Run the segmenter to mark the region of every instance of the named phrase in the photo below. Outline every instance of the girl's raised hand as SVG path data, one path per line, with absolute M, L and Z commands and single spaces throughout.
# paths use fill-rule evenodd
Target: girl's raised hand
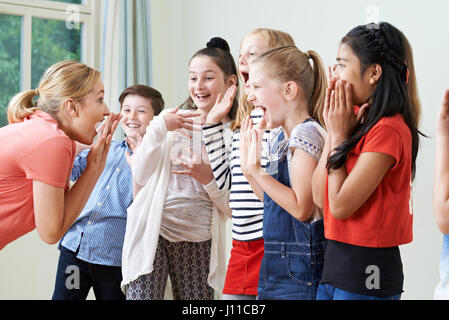
M 262 135 L 265 129 L 267 129 L 268 123 L 267 114 L 265 109 L 264 111 L 261 120 L 255 127 L 257 130 L 262 131 Z
M 328 88 L 331 88 L 329 89 L 333 90 L 335 89 L 335 85 L 337 81 L 337 80 L 334 76 L 334 74 L 336 67 L 334 64 L 331 68 L 331 66 L 328 66 L 328 75 L 327 73 Z
M 333 74 L 333 71 L 335 71 L 335 64 L 333 67 L 329 66 L 328 67 L 327 81 L 328 85 L 326 92 L 324 108 L 323 109 L 323 114 L 324 124 L 327 130 L 328 126 L 328 115 L 330 103 L 330 99 L 332 91 L 335 90 L 335 85 L 337 81 Z
M 239 145 L 240 152 L 241 170 L 245 176 L 253 176 L 261 173 L 261 143 L 263 134 L 263 130 L 253 129 L 253 125 L 252 120 L 248 115 L 243 122 L 241 127 L 240 140 L 240 147 Z
M 329 86 L 326 91 L 325 101 L 323 109 L 323 114 L 324 124 L 327 131 L 328 129 L 328 135 L 329 133 L 329 122 L 328 118 L 330 106 L 331 95 L 333 91 Z
M 237 89 L 236 85 L 231 85 L 226 91 L 223 98 L 221 94 L 218 94 L 217 99 L 215 104 L 208 114 L 206 120 L 206 124 L 210 124 L 217 123 L 221 122 L 227 115 L 231 109 L 236 93 Z
M 438 115 L 437 122 L 437 135 L 442 137 L 443 136 L 449 136 L 449 89 L 447 89 L 444 94 L 442 103 L 440 111 Z
M 197 117 L 201 114 L 198 112 L 178 113 L 179 107 L 177 107 L 165 113 L 163 117 L 166 124 L 168 130 L 171 131 L 183 128 L 189 130 L 201 130 L 193 125 L 195 122 L 194 117 Z
M 246 116 L 242 122 L 241 124 L 239 142 L 239 148 L 241 167 L 242 173 L 246 176 L 250 174 L 247 170 L 248 154 L 248 140 L 247 136 L 249 130 L 250 131 L 252 127 L 252 121 L 250 118 L 250 116 Z
M 262 173 L 261 160 L 261 143 L 262 139 L 263 131 L 253 129 L 248 131 L 247 139 L 248 151 L 248 156 L 247 161 L 246 168 L 250 175 L 254 176 L 258 175 Z
M 362 120 L 365 112 L 369 106 L 368 102 L 362 106 L 357 114 L 354 113 L 354 108 L 352 96 L 352 88 L 351 84 L 348 84 L 343 81 L 338 81 L 335 85 L 335 89 L 330 93 L 330 97 L 325 97 L 328 102 L 328 106 L 324 108 L 327 115 L 327 129 L 331 136 L 333 149 L 350 137 L 353 132 Z
M 180 174 L 189 175 L 204 185 L 208 184 L 214 178 L 213 174 L 207 154 L 205 146 L 202 146 L 202 152 L 201 157 L 195 154 L 191 149 L 187 148 L 183 148 L 183 152 L 180 154 L 179 158 L 175 163 L 184 167 L 184 170 L 173 170 L 172 173 L 176 174 Z

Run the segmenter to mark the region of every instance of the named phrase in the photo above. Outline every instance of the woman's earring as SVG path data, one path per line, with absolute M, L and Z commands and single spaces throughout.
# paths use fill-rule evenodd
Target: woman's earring
M 371 78 L 370 81 L 370 85 L 374 85 L 375 84 L 375 80 Z

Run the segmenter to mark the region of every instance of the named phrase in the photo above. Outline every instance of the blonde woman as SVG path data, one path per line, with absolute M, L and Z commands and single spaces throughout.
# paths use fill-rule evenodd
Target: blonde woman
M 104 87 L 100 79 L 100 73 L 83 64 L 72 61 L 62 61 L 51 66 L 44 74 L 37 89 L 19 93 L 11 101 L 8 107 L 8 125 L 0 129 L 0 143 L 4 146 L 0 150 L 0 229 L 0 249 L 35 228 L 43 241 L 49 244 L 54 244 L 60 239 L 76 219 L 84 206 L 103 169 L 113 133 L 121 116 L 110 113 L 103 100 L 104 94 Z M 100 131 L 97 141 L 93 144 L 87 160 L 87 168 L 69 191 L 68 183 L 73 161 L 76 154 L 76 142 L 91 145 L 97 133 L 96 125 L 110 115 Z

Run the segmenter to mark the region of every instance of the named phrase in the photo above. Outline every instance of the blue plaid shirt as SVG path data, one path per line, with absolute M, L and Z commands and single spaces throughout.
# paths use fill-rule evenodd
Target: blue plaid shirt
M 112 141 L 105 167 L 84 208 L 76 221 L 62 238 L 60 245 L 74 252 L 78 250 L 77 258 L 90 263 L 111 266 L 121 266 L 122 250 L 126 226 L 127 209 L 131 204 L 133 199 L 132 192 L 132 173 L 125 156 L 125 151 L 131 152 L 125 141 Z M 76 180 L 81 174 L 87 165 L 87 157 L 89 150 L 84 150 L 76 157 L 71 175 L 71 181 Z

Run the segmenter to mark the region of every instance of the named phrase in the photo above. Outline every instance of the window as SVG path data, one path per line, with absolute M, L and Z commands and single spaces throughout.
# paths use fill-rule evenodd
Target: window
M 17 16 L 0 14 L 0 30 L 2 30 L 0 37 L 0 107 L 0 127 L 1 127 L 7 124 L 6 109 L 10 99 L 14 94 L 20 91 L 20 73 L 21 69 L 20 60 L 20 51 L 21 17 Z
M 67 29 L 65 21 L 39 18 L 32 18 L 32 37 L 31 72 L 31 88 L 36 88 L 42 75 L 48 67 L 57 62 L 63 60 L 74 60 L 81 61 L 81 28 Z
M 0 62 L 0 127 L 7 124 L 6 110 L 9 102 L 13 95 L 19 92 L 36 88 L 42 75 L 47 68 L 56 62 L 62 60 L 74 60 L 81 61 L 99 70 L 100 64 L 99 60 L 100 54 L 100 25 L 99 8 L 101 1 L 91 0 L 0 0 Z
M 62 2 L 71 3 L 78 4 L 82 4 L 82 1 L 80 0 L 50 0 L 48 1 Z

